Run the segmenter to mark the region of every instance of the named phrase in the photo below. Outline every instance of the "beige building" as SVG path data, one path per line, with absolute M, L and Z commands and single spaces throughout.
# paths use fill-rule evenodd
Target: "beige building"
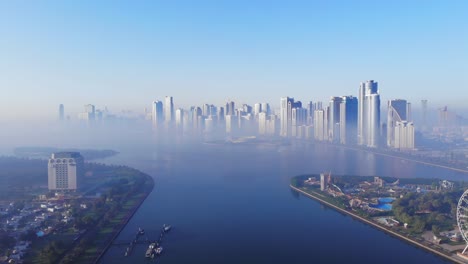
M 53 153 L 48 163 L 48 186 L 49 190 L 77 190 L 80 186 L 80 181 L 83 176 L 84 172 L 84 160 L 80 153 L 76 152 L 60 152 L 58 153 Z

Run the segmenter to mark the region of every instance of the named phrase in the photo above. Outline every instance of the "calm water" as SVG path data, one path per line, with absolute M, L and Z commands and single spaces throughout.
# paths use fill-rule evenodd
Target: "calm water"
M 163 239 L 164 254 L 155 262 L 168 263 L 445 263 L 444 260 L 321 205 L 317 202 L 292 192 L 289 187 L 290 177 L 300 174 L 327 171 L 338 174 L 351 174 L 408 177 L 434 177 L 468 179 L 467 175 L 429 167 L 386 157 L 332 147 L 299 144 L 285 147 L 219 146 L 199 144 L 191 147 L 145 147 L 121 149 L 121 154 L 107 161 L 111 163 L 126 164 L 137 168 L 155 177 L 156 187 L 116 240 L 129 240 L 139 227 L 145 228 L 150 238 L 156 238 L 163 223 L 172 224 L 174 229 Z M 137 245 L 130 257 L 123 257 L 125 246 L 113 246 L 106 254 L 101 263 L 142 263 L 153 262 L 144 258 L 147 245 Z

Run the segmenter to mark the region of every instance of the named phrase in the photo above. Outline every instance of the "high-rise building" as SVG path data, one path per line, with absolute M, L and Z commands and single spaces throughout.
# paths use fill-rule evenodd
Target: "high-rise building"
M 329 104 L 329 124 L 328 131 L 329 138 L 328 140 L 332 142 L 339 142 L 340 130 L 339 131 L 340 119 L 340 105 L 343 100 L 342 97 L 331 97 Z
M 183 130 L 183 124 L 184 114 L 184 110 L 180 108 L 178 108 L 175 113 L 175 118 L 176 130 L 180 132 L 184 131 Z
M 259 113 L 262 112 L 262 104 L 258 103 L 256 103 L 255 102 L 253 111 L 255 116 L 258 116 Z
M 414 140 L 414 126 L 412 122 L 404 121 L 397 121 L 394 128 L 394 148 L 396 148 L 402 150 L 409 150 L 414 149 L 415 145 Z
M 284 137 L 288 137 L 291 136 L 292 130 L 292 109 L 297 108 L 301 108 L 303 104 L 299 101 L 294 103 L 294 98 L 284 97 L 283 96 L 280 100 L 280 136 Z
M 331 175 L 329 174 L 321 173 L 320 176 L 320 187 L 321 191 L 326 191 L 328 188 L 329 183 L 330 185 L 331 179 Z
M 174 108 L 173 97 L 171 96 L 166 96 L 165 98 L 164 111 L 165 121 L 167 125 L 172 124 L 174 121 Z
M 358 101 L 356 97 L 350 96 L 343 96 L 340 105 L 340 111 L 339 134 L 339 139 L 341 144 L 355 144 L 357 140 L 357 130 L 358 108 Z
M 61 152 L 57 153 L 53 153 L 50 158 L 48 162 L 48 190 L 77 190 L 80 186 L 82 177 L 84 176 L 84 160 L 80 153 L 76 152 Z
M 225 118 L 226 133 L 232 133 L 234 129 L 235 117 L 236 116 L 230 115 L 226 115 Z
M 307 124 L 307 110 L 304 108 L 294 108 L 292 109 L 291 122 L 291 134 L 293 137 L 297 137 L 298 135 L 298 128 Z
M 78 118 L 81 120 L 85 121 L 88 125 L 92 125 L 94 123 L 95 119 L 95 114 L 96 114 L 95 110 L 95 106 L 91 104 L 88 104 L 84 106 L 84 112 L 80 113 L 79 114 Z
M 395 129 L 397 125 L 397 122 L 410 121 L 410 114 L 411 112 L 410 108 L 410 104 L 406 100 L 401 99 L 397 99 L 388 101 L 387 125 L 387 147 L 396 147 Z
M 267 114 L 264 112 L 260 112 L 258 115 L 258 133 L 261 135 L 265 135 L 267 131 Z
M 59 119 L 60 121 L 64 121 L 65 117 L 64 109 L 64 105 L 62 104 L 60 104 L 59 107 Z
M 191 110 L 192 125 L 195 132 L 197 132 L 201 131 L 202 127 L 201 123 L 199 120 L 200 117 L 202 117 L 202 109 L 199 107 L 192 107 Z
M 225 114 L 224 107 L 219 107 L 218 117 L 218 121 L 221 123 L 222 122 L 224 122 L 225 118 Z
M 247 104 L 243 104 L 243 109 L 242 107 L 243 112 L 245 112 L 247 114 L 251 114 L 253 109 L 252 108 L 251 106 Z
M 218 113 L 217 107 L 213 105 L 210 105 L 209 109 L 210 116 L 215 117 L 217 117 Z
M 278 124 L 277 120 L 277 116 L 275 115 L 269 115 L 269 117 L 266 122 L 267 122 L 266 127 L 266 134 L 272 136 L 276 135 L 277 131 L 277 124 Z
M 226 103 L 225 115 L 229 115 L 233 116 L 236 115 L 235 103 L 232 101 L 230 101 Z
M 161 127 L 161 125 L 163 122 L 164 115 L 163 114 L 163 103 L 160 101 L 153 101 L 152 104 L 152 112 L 151 112 L 153 128 L 156 129 Z
M 270 107 L 268 103 L 261 103 L 261 112 L 263 112 L 267 114 L 267 116 L 271 114 Z
M 325 111 L 322 109 L 318 110 L 315 110 L 314 113 L 314 139 L 318 141 L 322 141 L 325 140 L 326 133 L 325 132 L 326 129 L 324 125 Z
M 376 147 L 378 146 L 380 131 L 380 96 L 378 92 L 378 83 L 373 81 L 374 80 L 370 80 L 360 84 L 358 102 L 358 145 L 365 145 L 369 147 Z

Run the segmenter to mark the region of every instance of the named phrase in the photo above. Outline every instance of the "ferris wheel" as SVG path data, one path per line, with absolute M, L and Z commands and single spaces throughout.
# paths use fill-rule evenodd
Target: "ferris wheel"
M 459 200 L 457 207 L 457 222 L 461 235 L 467 244 L 467 245 L 463 251 L 462 253 L 463 255 L 468 248 L 468 190 L 466 190 L 462 195 Z

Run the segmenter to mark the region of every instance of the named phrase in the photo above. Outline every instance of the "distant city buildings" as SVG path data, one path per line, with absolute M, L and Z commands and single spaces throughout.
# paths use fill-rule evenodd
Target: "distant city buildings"
M 59 190 L 74 191 L 79 188 L 81 183 L 81 179 L 84 175 L 84 160 L 80 153 L 76 152 L 60 152 L 58 153 L 53 153 L 50 158 L 48 162 L 48 186 L 49 190 Z
M 373 148 L 383 145 L 397 150 L 411 150 L 415 148 L 415 131 L 411 116 L 411 106 L 406 100 L 398 99 L 388 101 L 387 123 L 380 121 L 380 96 L 377 82 L 371 80 L 360 83 L 358 96 L 332 96 L 325 105 L 320 101 L 313 102 L 309 101 L 304 105 L 299 101 L 295 101 L 293 97 L 281 97 L 279 109 L 272 109 L 267 102 L 258 102 L 251 105 L 243 103 L 236 106 L 236 102 L 229 100 L 221 106 L 207 103 L 187 109 L 179 108 L 175 109 L 173 96 L 166 96 L 164 100 L 152 102 L 151 110 L 145 109 L 144 114 L 139 116 L 146 120 L 151 120 L 152 126 L 155 130 L 167 129 L 160 135 L 169 135 L 173 132 L 177 135 L 209 136 L 204 139 L 211 138 L 252 136 L 273 137 L 278 136 L 288 139 L 292 138 L 328 142 L 338 144 L 357 145 Z M 85 111 L 79 115 L 80 119 L 85 120 L 90 124 L 105 119 L 109 117 L 107 109 L 103 111 L 95 109 L 94 105 L 85 105 Z M 439 125 L 438 130 L 443 130 L 452 124 L 457 123 L 460 118 L 448 111 L 446 107 L 439 110 Z M 59 118 L 63 119 L 63 105 L 59 105 Z M 427 101 L 423 100 L 423 106 L 427 106 Z
M 79 119 L 84 121 L 85 122 L 89 125 L 92 125 L 94 122 L 96 118 L 96 115 L 95 106 L 91 104 L 88 104 L 84 106 L 84 112 L 80 113 L 78 117 Z

